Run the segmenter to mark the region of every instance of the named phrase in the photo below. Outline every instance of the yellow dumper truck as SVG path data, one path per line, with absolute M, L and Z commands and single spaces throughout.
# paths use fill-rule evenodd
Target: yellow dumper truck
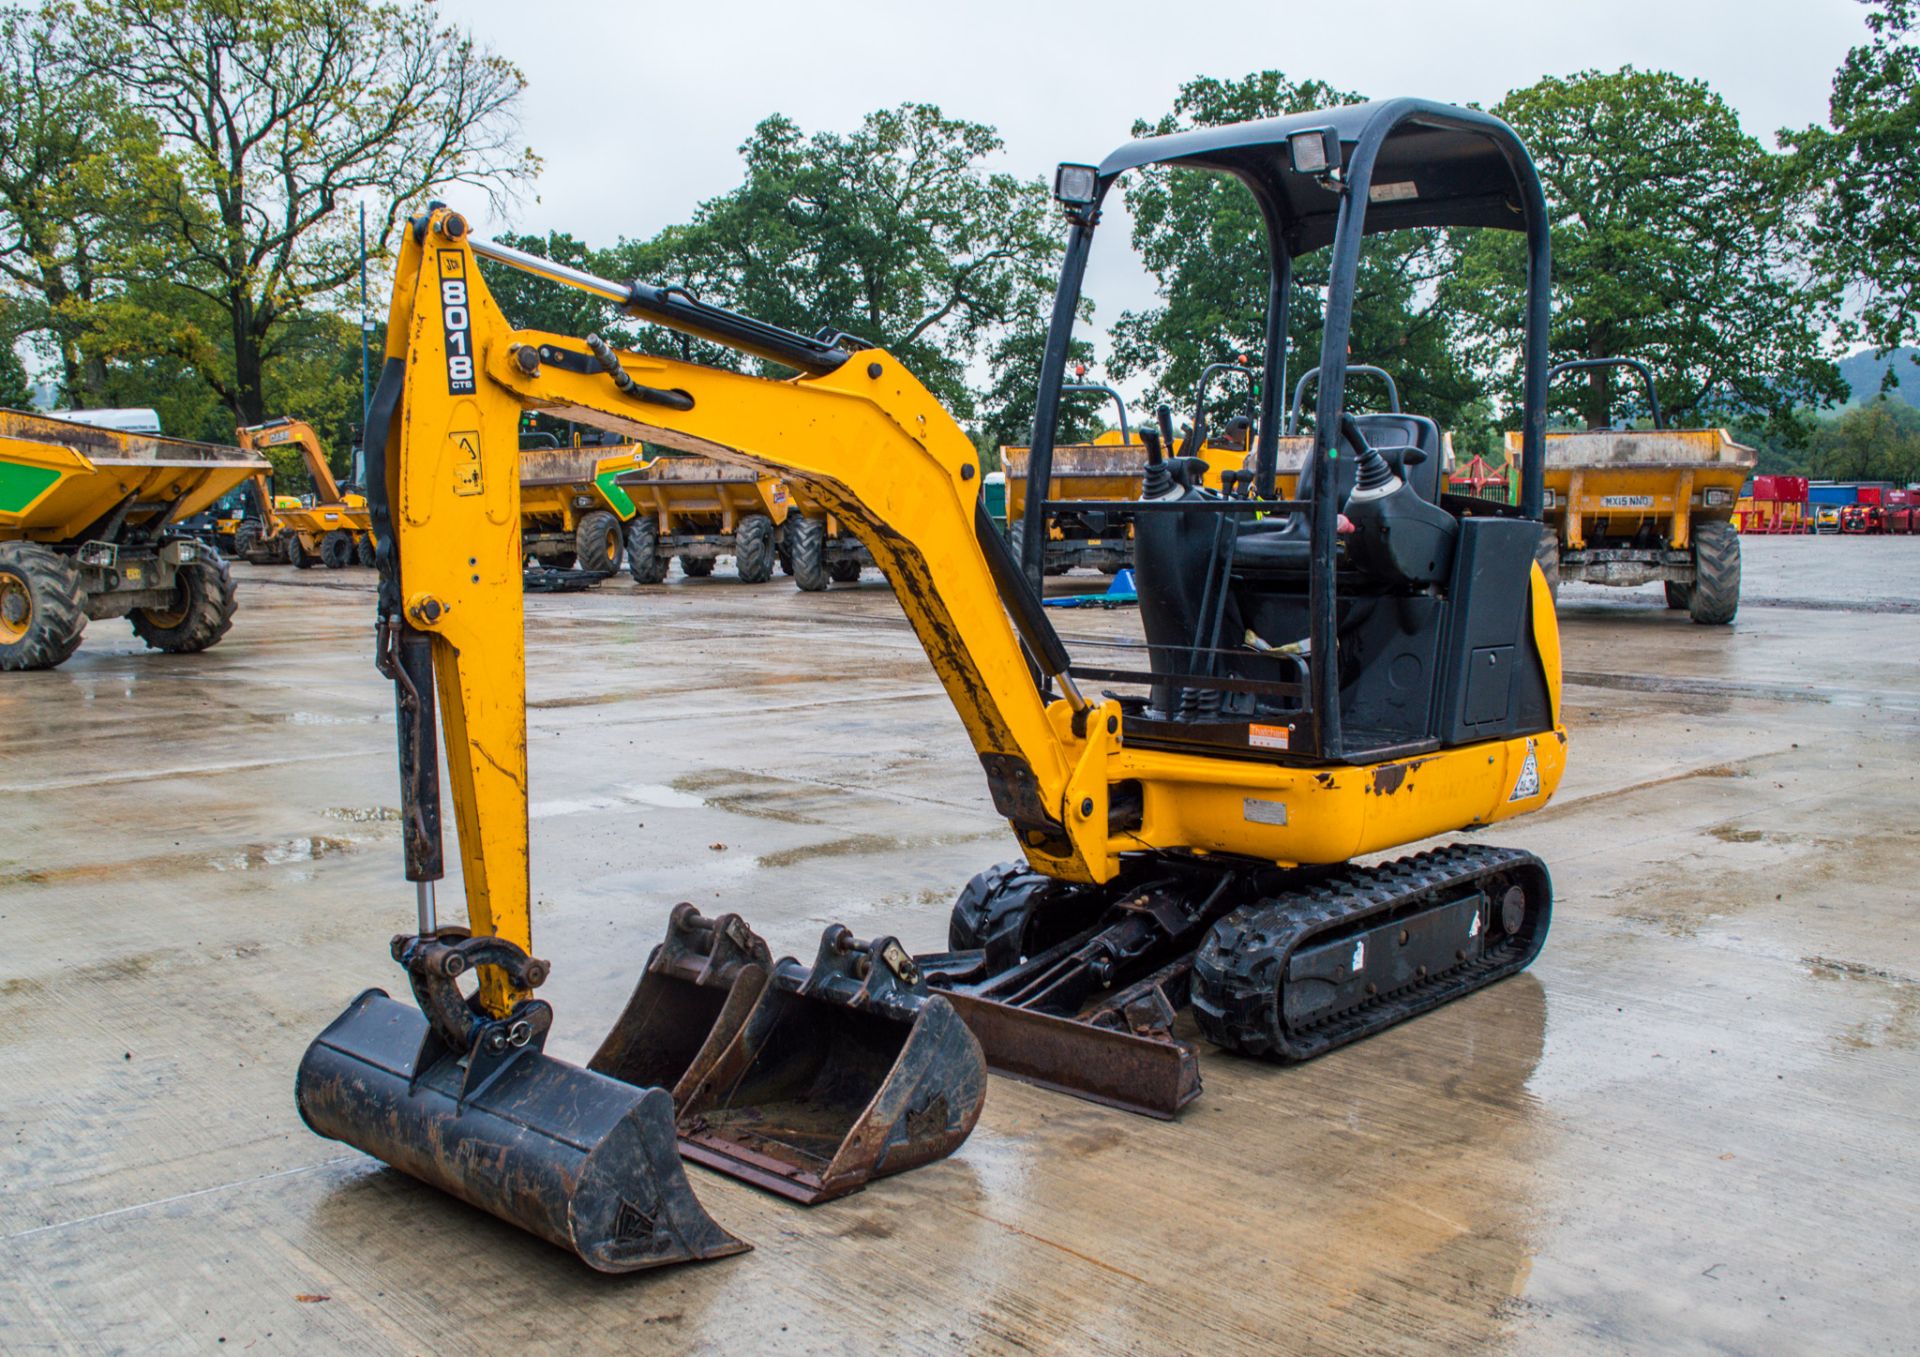
M 1605 358 L 1564 362 L 1551 369 L 1549 380 L 1570 372 L 1625 368 L 1635 371 L 1643 382 L 1653 428 L 1548 431 L 1546 445 L 1544 522 L 1541 564 L 1552 587 L 1567 579 L 1626 588 L 1661 581 L 1669 609 L 1685 609 L 1696 624 L 1730 624 L 1738 610 L 1742 551 L 1733 518 L 1741 489 L 1757 463 L 1756 450 L 1735 442 L 1725 429 L 1666 429 L 1649 368 L 1633 359 Z M 1507 458 L 1516 460 L 1522 435 L 1506 434 Z
M 613 483 L 630 497 L 636 510 L 626 529 L 628 571 L 637 583 L 654 584 L 665 579 L 671 560 L 677 557 L 687 577 L 710 576 L 720 555 L 733 555 L 741 582 L 762 583 L 770 579 L 777 559 L 779 527 L 789 515 L 790 499 L 785 487 L 774 477 L 698 455 L 669 453 L 614 478 Z
M 626 524 L 633 519 L 637 506 L 617 478 L 646 465 L 649 458 L 637 443 L 590 446 L 522 447 L 520 458 L 522 541 L 525 558 L 545 568 L 611 574 L 619 569 L 625 554 Z
M 291 445 L 300 453 L 313 486 L 313 503 L 293 497 L 272 495 L 264 472 L 252 482 L 259 513 L 234 526 L 233 547 L 235 556 L 257 564 L 286 562 L 304 570 L 318 564 L 337 569 L 355 563 L 371 567 L 375 558 L 368 503 L 362 494 L 342 491 L 333 476 L 316 432 L 305 421 L 285 417 L 236 429 L 236 441 L 250 452 Z
M 54 668 L 73 654 L 89 621 L 125 616 L 148 647 L 171 653 L 194 653 L 216 644 L 230 628 L 237 601 L 228 568 L 217 549 L 184 533 L 179 522 L 202 512 L 267 464 L 236 448 L 109 429 L 18 411 L 0 410 L 0 672 Z
M 1044 575 L 1058 576 L 1078 567 L 1095 568 L 1111 575 L 1133 563 L 1132 516 L 1126 505 L 1140 499 L 1147 456 L 1144 443 L 1130 426 L 1123 397 L 1110 386 L 1076 381 L 1062 386 L 1063 393 L 1100 394 L 1113 400 L 1120 425 L 1099 435 L 1090 443 L 1054 445 L 1047 500 Z M 1030 449 L 1004 446 L 999 450 L 1005 475 L 1008 537 L 1014 559 L 1023 561 Z M 1208 460 L 1207 485 L 1219 489 L 1221 472 L 1239 469 L 1249 450 L 1242 423 L 1237 421 L 1218 437 L 1207 438 L 1197 401 L 1194 427 L 1202 431 L 1194 453 Z M 1239 370 L 1237 365 L 1215 364 L 1202 376 L 1201 391 L 1215 370 Z

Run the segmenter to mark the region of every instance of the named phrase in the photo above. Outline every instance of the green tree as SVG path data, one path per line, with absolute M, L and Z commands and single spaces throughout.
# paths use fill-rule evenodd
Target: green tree
M 1817 197 L 1814 238 L 1822 268 L 1836 281 L 1854 290 L 1861 303 L 1866 338 L 1882 353 L 1920 339 L 1920 201 L 1920 46 L 1915 43 L 1916 0 L 1868 0 L 1870 41 L 1849 51 L 1834 79 L 1829 108 L 1830 125 L 1783 134 L 1796 149 L 1802 181 Z
M 0 408 L 25 409 L 30 407 L 32 397 L 31 386 L 26 369 L 16 350 L 16 342 L 0 332 Z
M 1062 231 L 1045 185 L 987 168 L 1003 144 L 992 127 L 945 116 L 936 106 L 912 103 L 868 114 L 852 133 L 804 132 L 784 115 L 768 117 L 742 146 L 746 177 L 740 187 L 700 205 L 692 220 L 644 242 L 624 242 L 610 254 L 620 276 L 686 284 L 697 296 L 809 334 L 825 326 L 844 330 L 893 352 L 962 420 L 981 412 L 968 382 L 968 362 L 989 355 L 1020 319 L 1044 309 L 1062 245 Z M 656 332 L 641 343 L 662 343 Z
M 1551 338 L 1556 359 L 1633 356 L 1654 368 L 1662 406 L 1677 424 L 1743 419 L 1791 432 L 1802 407 L 1844 399 L 1845 385 L 1824 352 L 1824 334 L 1835 316 L 1833 290 L 1804 276 L 1793 188 L 1785 162 L 1742 131 L 1732 108 L 1703 82 L 1630 68 L 1549 78 L 1508 95 L 1494 110 L 1518 131 L 1541 173 L 1552 221 L 1555 307 Z M 1511 354 L 1522 316 L 1524 240 L 1514 232 L 1462 232 L 1463 248 L 1439 291 L 1444 305 L 1462 319 L 1462 345 L 1478 367 L 1500 377 L 1511 409 L 1517 377 L 1496 355 Z M 1555 393 L 1592 424 L 1607 423 L 1621 380 L 1604 373 L 1584 384 L 1569 379 Z
M 1181 168 L 1151 168 L 1132 175 L 1122 188 L 1133 223 L 1133 244 L 1158 286 L 1159 305 L 1123 314 L 1114 328 L 1111 370 L 1120 378 L 1146 378 L 1151 398 L 1190 408 L 1204 367 L 1263 352 L 1270 277 L 1266 234 L 1255 200 L 1245 185 L 1225 175 Z M 1451 359 L 1448 318 L 1427 302 L 1447 261 L 1438 232 L 1395 232 L 1368 240 L 1356 280 L 1355 312 L 1350 347 L 1353 361 L 1381 366 L 1395 377 L 1407 406 L 1453 426 L 1478 394 L 1478 382 Z M 1316 80 L 1295 80 L 1275 69 L 1230 80 L 1197 78 L 1182 85 L 1170 114 L 1134 124 L 1135 136 L 1164 135 L 1187 129 L 1274 117 L 1358 102 L 1362 97 Z M 1288 324 L 1290 382 L 1318 363 L 1328 265 L 1325 251 L 1295 261 Z M 1215 391 L 1215 416 L 1240 406 L 1238 387 Z M 1355 401 L 1368 401 L 1375 388 L 1354 383 Z
M 137 185 L 126 174 L 127 160 L 149 161 L 159 146 L 152 127 L 132 113 L 111 83 L 90 74 L 67 29 L 44 13 L 0 9 L 0 126 L 0 322 L 56 364 L 64 402 L 81 406 L 105 403 L 106 372 L 102 359 L 85 348 L 94 302 L 110 294 L 121 275 L 116 258 L 142 227 Z
M 1873 401 L 1848 408 L 1820 422 L 1810 442 L 1808 462 L 1814 476 L 1839 480 L 1889 480 L 1902 484 L 1920 479 L 1920 409 L 1883 396 Z
M 384 250 L 405 212 L 433 189 L 459 184 L 497 194 L 531 175 L 538 161 L 516 142 L 515 105 L 524 82 L 518 70 L 415 0 L 65 0 L 49 14 L 68 31 L 82 71 L 116 88 L 158 141 L 152 146 L 121 142 L 110 149 L 118 176 L 139 191 L 144 216 L 119 265 L 120 276 L 152 280 L 115 298 L 106 326 L 115 345 L 126 346 L 144 326 L 156 351 L 175 356 L 216 392 L 238 421 L 253 422 L 268 413 L 272 364 L 290 359 L 302 315 L 333 306 L 358 275 L 357 238 L 345 204 L 365 200 L 373 213 L 373 241 Z

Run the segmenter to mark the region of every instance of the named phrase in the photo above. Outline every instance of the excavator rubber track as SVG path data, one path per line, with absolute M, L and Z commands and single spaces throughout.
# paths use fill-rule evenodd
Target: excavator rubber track
M 1192 1011 L 1204 1036 L 1218 1046 L 1289 1063 L 1304 1062 L 1524 970 L 1543 947 L 1551 920 L 1551 882 L 1544 862 L 1521 850 L 1459 843 L 1370 868 L 1350 867 L 1283 895 L 1236 908 L 1216 922 L 1195 954 L 1191 982 Z

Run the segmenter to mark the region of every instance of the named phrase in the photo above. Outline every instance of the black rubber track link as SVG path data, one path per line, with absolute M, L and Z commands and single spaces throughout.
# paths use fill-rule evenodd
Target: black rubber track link
M 1304 1061 L 1439 1006 L 1525 968 L 1542 949 L 1551 919 L 1551 882 L 1542 860 L 1521 850 L 1458 843 L 1370 868 L 1349 867 L 1292 893 L 1237 908 L 1216 923 L 1194 955 L 1192 1009 L 1204 1037 L 1223 1048 L 1291 1063 Z M 1491 900 L 1489 934 L 1483 951 L 1473 959 L 1390 992 L 1380 992 L 1350 1006 L 1317 1014 L 1309 1026 L 1295 1030 L 1285 1021 L 1280 982 L 1296 949 L 1414 915 L 1467 889 L 1485 889 Z M 1502 895 L 1514 884 L 1524 889 L 1528 905 L 1519 931 L 1509 933 L 1500 926 Z

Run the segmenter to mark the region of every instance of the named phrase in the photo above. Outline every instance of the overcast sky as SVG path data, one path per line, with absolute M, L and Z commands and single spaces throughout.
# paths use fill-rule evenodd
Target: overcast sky
M 670 5 L 544 0 L 440 0 L 439 9 L 524 70 L 523 128 L 546 167 L 531 197 L 482 229 L 566 230 L 594 245 L 651 234 L 740 182 L 739 146 L 761 118 L 780 111 L 808 130 L 852 128 L 865 112 L 913 99 L 1000 129 L 1006 169 L 1045 176 L 1059 160 L 1096 161 L 1128 136 L 1133 120 L 1168 111 L 1180 83 L 1199 74 L 1227 78 L 1270 67 L 1376 97 L 1406 95 L 1489 104 L 1544 75 L 1632 65 L 1704 78 L 1736 107 L 1747 129 L 1771 145 L 1776 130 L 1823 119 L 1832 74 L 1848 48 L 1864 39 L 1863 7 L 1854 0 L 1382 0 L 1041 3 L 805 3 L 735 0 Z M 1121 308 L 1151 300 L 1109 228 L 1088 282 L 1104 329 Z

